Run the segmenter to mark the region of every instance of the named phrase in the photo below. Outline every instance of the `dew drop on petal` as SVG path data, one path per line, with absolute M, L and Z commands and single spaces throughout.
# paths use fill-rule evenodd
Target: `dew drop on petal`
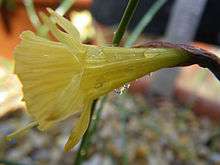
M 147 58 L 153 58 L 159 54 L 152 51 L 152 50 L 154 49 L 150 49 L 151 51 L 147 50 L 144 52 L 144 56 Z
M 149 79 L 152 75 L 152 73 L 149 73 L 145 76 L 144 77 L 145 80 L 149 80 Z
M 117 95 L 121 95 L 122 93 L 121 86 L 120 88 L 114 89 L 114 91 Z
M 114 90 L 115 93 L 119 95 L 122 95 L 130 86 L 129 82 L 128 84 L 126 84 L 119 88 L 115 89 Z
M 123 87 L 126 89 L 129 89 L 130 85 L 129 83 L 127 85 L 126 83 Z
M 147 77 L 151 77 L 152 75 L 152 73 L 148 73 L 147 76 Z
M 103 86 L 103 84 L 101 83 L 97 83 L 96 85 L 95 83 L 95 88 L 99 88 Z

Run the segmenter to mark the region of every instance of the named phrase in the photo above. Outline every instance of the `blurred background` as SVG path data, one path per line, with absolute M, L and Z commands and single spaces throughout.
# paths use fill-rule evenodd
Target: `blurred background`
M 94 132 L 90 138 L 90 143 L 84 155 L 85 160 L 83 164 L 94 165 L 128 164 L 171 165 L 220 165 L 220 84 L 209 71 L 195 66 L 182 68 L 166 69 L 150 74 L 110 93 L 98 115 L 99 121 L 95 126 Z M 22 95 L 21 85 L 17 77 L 13 73 L 13 50 L 20 40 L 18 35 L 25 30 L 31 30 L 43 37 L 47 37 L 47 31 L 38 18 L 38 11 L 46 11 L 46 7 L 50 7 L 70 20 L 80 32 L 82 42 L 87 44 L 104 45 L 111 45 L 112 39 L 129 0 L 4 0 L 0 0 L 0 164 L 29 165 L 69 165 L 74 163 L 79 145 L 68 153 L 63 152 L 63 147 L 71 130 L 74 117 L 60 124 L 46 133 L 33 129 L 22 137 L 7 143 L 3 140 L 4 136 L 23 126 L 32 120 L 25 112 L 25 103 L 21 101 Z M 219 55 L 220 33 L 220 23 L 218 19 L 220 15 L 220 0 L 141 0 L 130 23 L 129 27 L 120 45 L 130 47 L 138 43 L 155 40 L 160 40 L 181 43 L 192 44 Z

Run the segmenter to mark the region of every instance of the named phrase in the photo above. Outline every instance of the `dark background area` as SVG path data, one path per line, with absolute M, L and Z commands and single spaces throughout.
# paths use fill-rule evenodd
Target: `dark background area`
M 205 42 L 212 44 L 220 45 L 220 24 L 219 20 L 220 10 L 219 11 L 220 4 L 220 0 L 208 0 L 202 15 L 202 18 L 199 24 L 196 35 L 195 40 Z M 91 9 L 92 13 L 94 17 L 98 22 L 108 26 L 113 26 L 118 24 L 123 14 L 123 12 L 127 4 L 128 0 L 110 0 L 106 1 L 100 0 L 94 0 Z M 169 18 L 172 7 L 174 3 L 174 0 L 169 0 L 160 10 L 144 31 L 144 34 L 149 34 L 158 36 L 164 35 Z M 141 0 L 134 15 L 131 21 L 129 27 L 130 32 L 149 9 L 156 0 Z M 179 14 L 184 14 L 183 12 Z

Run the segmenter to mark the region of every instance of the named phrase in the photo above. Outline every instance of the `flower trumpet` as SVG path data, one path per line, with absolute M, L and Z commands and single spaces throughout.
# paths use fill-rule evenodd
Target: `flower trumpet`
M 80 37 L 78 32 L 70 22 L 56 13 L 52 10 L 48 9 L 50 16 L 41 13 L 41 17 L 44 23 L 49 29 L 52 34 L 58 41 L 52 41 L 38 36 L 30 31 L 26 31 L 21 34 L 22 41 L 16 48 L 14 52 L 15 62 L 15 72 L 18 76 L 23 86 L 24 99 L 26 103 L 28 113 L 34 120 L 34 124 L 32 123 L 25 128 L 26 129 L 36 125 L 42 131 L 46 130 L 55 124 L 77 113 L 81 113 L 77 121 L 65 146 L 65 150 L 68 151 L 77 144 L 87 128 L 90 119 L 91 107 L 93 100 L 117 88 L 130 81 L 134 80 L 147 74 L 162 68 L 179 66 L 202 62 L 199 57 L 204 55 L 202 49 L 199 53 L 192 50 L 181 45 L 168 44 L 156 42 L 136 48 L 108 47 L 102 47 L 87 45 L 80 43 Z M 14 134 L 8 136 L 8 138 L 13 138 Z M 216 65 L 219 67 L 219 60 Z

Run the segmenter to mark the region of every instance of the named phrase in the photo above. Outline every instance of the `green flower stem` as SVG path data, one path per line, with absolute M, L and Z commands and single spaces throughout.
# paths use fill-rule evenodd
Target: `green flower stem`
M 101 116 L 101 112 L 104 106 L 105 101 L 107 100 L 107 96 L 103 96 L 100 100 L 99 98 L 100 106 L 98 106 L 100 107 L 96 106 L 96 110 L 93 116 L 92 115 L 93 122 L 91 124 L 90 134 L 91 136 L 96 132 L 98 124 L 99 121 Z
M 38 35 L 42 37 L 48 38 L 47 37 L 49 29 L 46 26 L 42 25 L 36 12 L 34 6 L 33 0 L 23 0 L 24 5 L 26 9 L 28 16 L 32 24 L 36 30 Z M 55 11 L 61 15 L 62 16 L 70 9 L 75 2 L 77 0 L 63 0 L 61 4 L 59 6 Z
M 83 136 L 80 146 L 80 147 L 76 155 L 75 162 L 74 160 L 74 165 L 81 165 L 81 164 L 85 158 L 85 157 L 87 153 L 87 149 L 88 149 L 87 147 L 91 136 L 90 133 L 90 129 L 92 120 L 91 120 L 93 115 L 95 111 L 95 107 L 97 102 L 97 100 L 94 100 L 93 102 L 92 109 L 90 117 L 90 120 L 88 128 Z
M 139 0 L 129 0 L 129 1 L 124 13 L 119 25 L 119 26 L 113 38 L 113 46 L 119 46 L 119 44 L 122 38 L 129 23 L 138 4 Z
M 139 35 L 143 32 L 144 28 L 150 23 L 153 18 L 161 8 L 167 1 L 168 0 L 157 0 L 152 6 L 146 13 L 135 28 L 134 30 L 128 38 L 125 44 L 125 47 L 131 47 L 137 39 Z
M 63 0 L 61 4 L 59 6 L 55 11 L 62 16 L 70 9 L 75 2 L 77 0 Z
M 104 96 L 100 101 L 101 106 L 98 108 L 96 108 L 96 106 L 97 100 L 94 101 L 91 114 L 89 126 L 87 130 L 82 139 L 79 150 L 78 150 L 75 161 L 74 160 L 74 165 L 80 165 L 83 161 L 85 158 L 86 154 L 91 142 L 90 143 L 92 135 L 96 132 L 96 130 L 97 126 L 100 119 L 102 109 L 107 96 Z M 114 36 L 113 41 L 113 46 L 118 46 L 125 32 L 127 26 L 136 8 L 139 1 L 140 0 L 129 0 L 129 1 L 123 16 L 119 25 L 119 27 Z M 93 115 L 95 112 L 95 120 L 92 121 Z
M 98 122 L 100 119 L 101 109 L 102 111 L 105 102 L 107 98 L 107 96 L 103 96 L 99 101 L 100 102 L 100 106 L 98 108 L 97 104 L 98 100 L 95 100 L 93 103 L 92 111 L 91 116 L 91 118 L 88 129 L 87 130 L 82 139 L 79 150 L 78 150 L 74 164 L 75 165 L 80 165 L 83 161 L 87 155 L 87 152 L 89 148 L 91 145 L 91 139 L 94 133 L 96 132 L 97 128 Z
M 33 0 L 23 0 L 24 5 L 26 9 L 27 13 L 28 16 L 30 21 L 35 29 L 37 34 L 42 37 L 47 38 L 48 28 L 43 25 L 42 25 L 36 12 L 35 9 L 34 5 Z
M 31 22 L 35 29 L 36 29 L 40 28 L 41 24 L 38 16 L 37 15 L 36 10 L 35 12 L 33 0 L 23 0 L 24 5 L 26 9 L 28 16 Z

